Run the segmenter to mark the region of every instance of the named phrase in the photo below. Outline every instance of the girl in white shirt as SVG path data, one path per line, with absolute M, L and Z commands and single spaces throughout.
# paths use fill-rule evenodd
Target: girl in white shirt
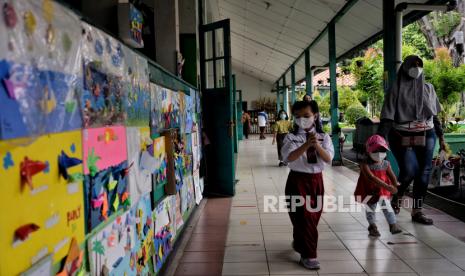
M 290 170 L 285 189 L 285 194 L 289 198 L 290 208 L 289 214 L 293 227 L 293 247 L 301 256 L 300 263 L 305 267 L 309 269 L 319 269 L 320 265 L 317 259 L 317 253 L 318 233 L 317 226 L 322 213 L 324 188 L 322 173 L 324 166 L 330 164 L 334 155 L 334 149 L 329 135 L 323 132 L 321 125 L 317 119 L 315 122 L 315 117 L 319 112 L 318 104 L 314 101 L 299 101 L 293 105 L 292 110 L 295 120 L 294 132 L 290 133 L 286 136 L 282 150 L 283 159 L 287 161 Z M 303 206 L 300 204 L 304 201 Z

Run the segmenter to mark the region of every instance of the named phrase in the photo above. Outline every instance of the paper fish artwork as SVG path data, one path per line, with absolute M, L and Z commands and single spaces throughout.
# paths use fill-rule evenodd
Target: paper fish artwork
M 109 219 L 110 216 L 126 206 L 130 205 L 130 198 L 128 195 L 127 177 L 130 165 L 127 161 L 126 135 L 126 131 L 124 127 L 120 126 L 116 127 L 93 128 L 83 130 L 83 159 L 85 179 L 85 204 L 87 227 L 87 231 L 90 231 L 103 222 Z
M 154 210 L 155 228 L 155 234 L 153 246 L 154 247 L 153 252 L 154 252 L 153 259 L 154 267 L 156 272 L 158 272 L 164 264 L 172 249 L 172 243 L 174 239 L 174 228 L 171 226 L 174 225 L 174 217 L 170 216 L 170 214 L 173 210 L 171 208 L 172 204 L 171 204 L 173 196 L 171 196 L 166 198 L 158 204 Z
M 152 173 L 155 171 L 157 162 L 153 155 L 153 141 L 150 136 L 150 129 L 147 127 L 143 128 L 133 127 L 128 127 L 126 131 L 127 135 L 128 161 L 133 164 L 133 168 L 129 172 L 129 191 L 132 203 L 135 204 L 138 202 L 141 195 L 148 193 L 152 191 Z
M 38 261 L 51 253 L 53 265 L 58 264 L 68 253 L 72 236 L 79 243 L 84 242 L 84 203 L 82 181 L 71 183 L 59 176 L 60 167 L 58 157 L 63 154 L 81 160 L 82 156 L 82 137 L 80 131 L 71 131 L 37 137 L 35 140 L 24 143 L 24 139 L 14 139 L 6 141 L 0 141 L 0 157 L 4 164 L 0 168 L 0 179 L 5 179 L 9 181 L 0 181 L 0 187 L 6 196 L 0 203 L 0 208 L 5 211 L 2 216 L 2 228 L 0 238 L 0 257 L 2 261 L 0 268 L 0 275 L 17 275 L 28 270 L 35 261 Z M 82 163 L 67 168 L 68 174 L 83 173 Z
M 71 242 L 68 254 L 63 265 L 63 267 L 61 271 L 56 275 L 59 276 L 67 276 L 76 275 L 77 271 L 80 270 L 81 266 L 83 262 L 84 251 L 80 249 L 80 248 L 75 238 L 73 237 L 71 241 Z
M 148 264 L 151 259 L 153 251 L 154 227 L 153 219 L 152 214 L 151 199 L 149 194 L 145 194 L 140 200 L 136 206 L 131 209 L 131 215 L 135 217 L 135 234 L 136 241 L 134 246 L 132 250 L 132 254 L 136 260 L 136 267 L 137 275 L 147 275 L 149 266 Z
M 116 217 L 103 228 L 93 236 L 89 238 L 87 243 L 90 263 L 89 263 L 91 275 L 104 275 L 104 271 L 107 271 L 109 275 L 135 275 L 136 272 L 135 267 L 131 268 L 130 263 L 132 262 L 131 257 L 131 250 L 135 245 L 135 220 L 129 210 Z

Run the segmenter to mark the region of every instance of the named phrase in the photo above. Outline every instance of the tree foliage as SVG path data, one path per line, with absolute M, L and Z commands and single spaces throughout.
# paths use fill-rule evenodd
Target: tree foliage
M 348 107 L 346 112 L 345 114 L 345 118 L 347 122 L 348 123 L 354 125 L 358 119 L 365 117 L 366 117 L 369 115 L 365 108 L 360 104 L 355 104 Z

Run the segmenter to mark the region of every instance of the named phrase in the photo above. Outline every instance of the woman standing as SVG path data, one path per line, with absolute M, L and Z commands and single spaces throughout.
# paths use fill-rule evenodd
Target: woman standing
M 432 84 L 425 82 L 423 71 L 423 61 L 416 55 L 406 57 L 398 72 L 396 85 L 386 95 L 381 115 L 381 123 L 378 133 L 389 138 L 390 146 L 400 168 L 399 181 L 401 185 L 398 190 L 398 195 L 393 197 L 392 204 L 394 209 L 398 214 L 400 200 L 413 180 L 413 206 L 411 215 L 413 222 L 429 225 L 433 224 L 433 220 L 425 216 L 422 212 L 422 203 L 427 191 L 427 187 L 431 177 L 433 150 L 438 136 L 441 149 L 445 149 L 445 142 L 440 122 L 437 116 L 442 109 Z
M 283 159 L 282 157 L 281 150 L 283 145 L 284 139 L 289 132 L 292 131 L 292 125 L 286 112 L 287 111 L 281 110 L 278 115 L 278 120 L 275 124 L 273 128 L 273 135 L 274 133 L 272 144 L 274 145 L 276 141 L 277 143 L 277 147 L 279 163 L 279 167 L 288 165 L 287 164 Z
M 318 232 L 317 228 L 322 212 L 324 190 L 322 172 L 326 164 L 330 164 L 334 154 L 334 149 L 330 138 L 328 134 L 324 133 L 319 124 L 315 122 L 315 114 L 319 113 L 318 104 L 314 101 L 299 101 L 293 105 L 292 110 L 295 120 L 295 126 L 293 132 L 288 134 L 284 140 L 282 151 L 283 158 L 288 164 L 290 171 L 286 184 L 285 191 L 286 196 L 290 201 L 290 209 L 289 214 L 293 227 L 293 247 L 301 256 L 300 262 L 305 268 L 312 269 L 319 269 L 320 265 L 317 259 Z M 297 202 L 305 204 L 297 206 Z

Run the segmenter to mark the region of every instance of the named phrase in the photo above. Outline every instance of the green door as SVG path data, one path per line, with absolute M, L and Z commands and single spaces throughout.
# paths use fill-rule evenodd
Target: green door
M 234 144 L 235 134 L 234 126 L 232 77 L 231 72 L 230 27 L 230 20 L 224 20 L 205 25 L 200 26 L 200 56 L 201 82 L 204 130 L 210 142 L 206 149 L 207 176 L 206 191 L 208 195 L 233 196 L 235 191 L 235 175 Z

